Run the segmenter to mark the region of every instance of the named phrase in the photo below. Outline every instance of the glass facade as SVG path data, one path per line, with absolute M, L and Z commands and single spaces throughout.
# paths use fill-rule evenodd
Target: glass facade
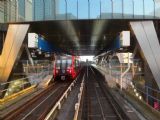
M 34 16 L 33 15 L 34 20 L 50 20 L 54 19 L 54 10 L 55 12 L 54 5 L 54 0 L 33 0 L 33 4 Z
M 20 21 L 25 19 L 25 0 L 19 0 L 18 3 L 18 7 L 19 19 Z
M 38 21 L 49 20 L 53 20 L 80 19 L 159 19 L 160 17 L 160 1 L 158 0 L 11 0 L 7 0 L 5 1 L 0 1 L 0 22 L 24 21 Z
M 33 0 L 33 8 L 34 12 L 33 16 L 34 20 L 43 20 L 44 18 L 44 9 L 43 0 Z
M 4 1 L 0 1 L 0 23 L 7 22 L 23 21 L 32 21 L 32 0 L 6 0 Z
M 6 22 L 11 22 L 16 21 L 16 14 L 17 13 L 16 9 L 17 11 L 16 0 L 11 0 L 13 1 L 7 0 L 3 1 L 0 1 L 0 21 L 1 23 Z
M 0 23 L 4 22 L 4 2 L 0 1 Z
M 32 17 L 32 0 L 18 0 L 18 21 L 32 21 L 33 20 Z

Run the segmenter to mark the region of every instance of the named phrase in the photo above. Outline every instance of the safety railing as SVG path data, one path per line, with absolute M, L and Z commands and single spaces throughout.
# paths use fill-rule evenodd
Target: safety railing
M 78 100 L 76 104 L 75 105 L 75 112 L 73 120 L 78 120 L 78 116 L 81 103 L 82 95 L 83 95 L 84 83 L 84 75 L 83 78 L 80 88 L 80 91 L 78 95 Z
M 48 0 L 50 1 L 43 0 L 39 0 L 27 1 L 28 3 L 29 4 L 21 3 L 21 5 L 19 0 L 12 1 L 6 0 L 9 2 L 16 2 L 13 4 L 9 4 L 7 3 L 6 5 L 11 6 L 9 7 L 14 9 L 6 9 L 5 13 L 1 15 L 5 18 L 9 18 L 14 11 L 15 16 L 11 16 L 16 18 L 13 19 L 9 19 L 7 22 L 29 21 L 50 20 L 62 20 L 83 19 L 155 19 L 160 18 L 159 9 L 160 11 L 160 2 L 157 0 Z M 26 7 L 31 8 L 33 9 L 26 9 Z M 27 16 L 24 14 L 27 13 Z M 1 1 L 4 2 L 6 1 Z
M 135 95 L 139 100 L 143 100 L 144 101 L 149 105 L 155 109 L 158 110 L 160 110 L 160 90 L 155 89 L 151 87 L 144 85 L 143 87 L 139 87 L 139 86 L 138 84 L 133 81 L 135 80 L 127 80 L 129 81 L 125 80 L 127 81 L 123 81 L 123 85 L 124 84 L 128 87 L 126 88 L 125 89 L 125 90 Z
M 32 72 L 38 73 L 39 71 L 46 70 L 44 71 L 48 70 L 48 71 L 52 69 L 53 69 L 53 63 L 51 61 L 45 60 L 36 60 L 32 61 L 35 62 L 33 64 L 35 65 L 33 65 L 27 60 L 23 60 L 19 62 L 23 65 L 23 72 L 30 73 L 34 73 Z
M 53 115 L 57 109 L 61 109 L 61 107 L 63 100 L 67 98 L 69 93 L 71 92 L 72 88 L 75 84 L 77 81 L 77 77 L 70 85 L 60 98 L 56 103 L 51 110 L 47 115 L 44 120 L 51 120 Z
M 134 95 L 135 96 L 140 100 L 142 100 L 146 102 L 146 103 L 152 107 L 157 110 L 160 110 L 160 90 L 152 88 L 152 87 L 144 85 L 143 86 L 138 84 L 138 83 L 134 81 L 136 80 L 133 80 L 131 73 L 127 73 L 123 79 L 122 84 L 122 88 L 127 91 Z M 108 69 L 107 73 L 111 73 L 110 74 L 114 79 L 111 80 L 113 81 L 120 86 L 121 84 L 120 85 L 120 80 L 121 72 L 117 70 L 118 71 L 111 70 L 113 69 L 108 66 L 110 65 L 106 65 L 100 68 L 104 69 L 106 72 L 106 69 Z M 135 72 L 135 75 L 140 75 L 143 73 L 138 73 L 136 74 Z M 116 67 L 115 65 L 114 67 Z
M 154 89 L 151 87 L 145 85 L 143 88 L 139 88 L 136 84 L 137 83 L 133 83 L 131 82 L 132 89 L 134 92 L 136 97 L 138 97 L 141 101 L 143 99 L 146 103 L 154 108 L 154 109 L 159 110 L 160 110 L 160 90 Z M 152 94 L 154 95 L 151 95 Z
M 8 85 L 8 88 L 7 89 L 3 89 L 0 91 L 0 95 L 1 94 L 5 92 L 5 96 L 7 96 L 18 92 L 22 90 L 27 88 L 28 87 L 32 85 L 37 85 L 44 80 L 44 78 L 48 75 L 50 75 L 51 71 L 47 71 L 43 72 L 45 71 L 42 72 L 37 74 L 33 74 L 27 77 L 16 79 L 9 82 L 5 82 L 0 84 L 1 89 L 2 88 L 5 88 L 6 85 Z
M 18 93 L 18 92 L 23 90 L 30 86 L 36 86 L 42 82 L 43 82 L 43 81 L 48 75 L 52 75 L 53 73 L 53 67 L 52 63 L 51 63 L 48 61 L 34 61 L 35 63 L 35 65 L 30 65 L 28 61 L 20 61 L 23 63 L 18 63 L 23 65 L 23 71 L 24 69 L 23 73 L 13 73 L 12 79 L 8 82 L 0 83 L 0 88 L 1 88 L 0 92 L 1 96 L 3 93 L 5 97 L 13 94 Z M 6 88 L 5 90 L 6 86 L 8 86 L 7 90 Z M 14 79 L 15 78 L 17 79 Z

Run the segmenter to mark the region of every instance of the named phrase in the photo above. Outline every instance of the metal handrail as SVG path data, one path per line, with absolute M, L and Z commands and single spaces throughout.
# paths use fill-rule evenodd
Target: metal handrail
M 130 82 L 124 81 L 123 80 L 123 84 L 125 84 L 125 86 L 129 86 L 127 88 L 130 86 L 132 86 L 133 91 L 140 97 L 141 95 L 139 94 L 143 94 L 146 95 L 146 99 L 148 99 L 145 101 L 148 101 L 149 97 L 150 98 L 160 103 L 160 98 L 156 98 L 156 97 L 149 94 L 149 88 L 151 91 L 155 91 L 158 95 L 156 96 L 159 96 L 160 94 L 160 90 L 154 89 L 150 87 L 145 85 L 144 88 L 148 90 L 146 91 L 142 90 L 137 87 L 136 84 L 134 86 L 132 82 L 132 85 Z M 114 82 L 117 83 L 116 80 L 117 79 L 113 79 Z M 125 79 L 132 80 L 128 78 L 127 78 Z M 113 77 L 115 77 L 114 75 Z M 119 85 L 119 82 L 118 83 Z
M 75 112 L 73 120 L 77 120 L 78 119 L 78 115 L 80 107 L 80 105 L 82 97 L 84 86 L 84 77 L 83 75 L 83 79 L 81 84 L 80 91 L 78 95 L 78 100 L 76 104 L 75 105 Z
M 68 92 L 72 90 L 72 86 L 74 86 L 77 81 L 77 78 L 76 78 L 67 89 L 63 94 L 61 97 L 56 103 L 51 110 L 47 115 L 44 120 L 49 120 L 50 119 L 52 115 L 58 107 L 59 110 L 61 107 L 61 103 L 64 98 L 67 98 L 68 94 Z

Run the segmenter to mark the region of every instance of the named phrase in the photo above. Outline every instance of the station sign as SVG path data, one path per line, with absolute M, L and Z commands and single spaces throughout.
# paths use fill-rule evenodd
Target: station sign
M 38 48 L 38 34 L 34 33 L 28 33 L 28 48 Z
M 122 63 L 133 63 L 133 53 L 128 53 L 130 52 L 126 53 L 117 53 L 118 58 L 121 64 Z
M 130 46 L 130 31 L 122 31 L 120 34 L 120 43 L 121 47 L 126 47 Z

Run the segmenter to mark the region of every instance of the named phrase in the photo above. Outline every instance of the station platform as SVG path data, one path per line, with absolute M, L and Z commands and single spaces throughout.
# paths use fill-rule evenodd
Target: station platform
M 120 99 L 120 98 L 124 100 L 125 104 L 126 104 L 133 110 L 129 110 L 129 112 L 133 112 L 132 111 L 136 112 L 139 117 L 143 120 L 144 119 L 155 120 L 159 120 L 160 116 L 160 113 L 156 110 L 147 104 L 143 101 L 138 99 L 134 94 L 131 93 L 133 92 L 124 91 L 126 90 L 120 91 L 118 87 L 117 89 L 115 82 L 113 85 L 113 81 L 115 78 L 113 77 L 108 75 L 108 71 L 102 67 L 101 66 L 91 65 L 93 66 L 97 69 L 105 76 L 107 84 L 108 84 L 111 89 L 110 89 L 115 98 Z M 119 100 L 120 102 L 122 101 L 120 100 Z

